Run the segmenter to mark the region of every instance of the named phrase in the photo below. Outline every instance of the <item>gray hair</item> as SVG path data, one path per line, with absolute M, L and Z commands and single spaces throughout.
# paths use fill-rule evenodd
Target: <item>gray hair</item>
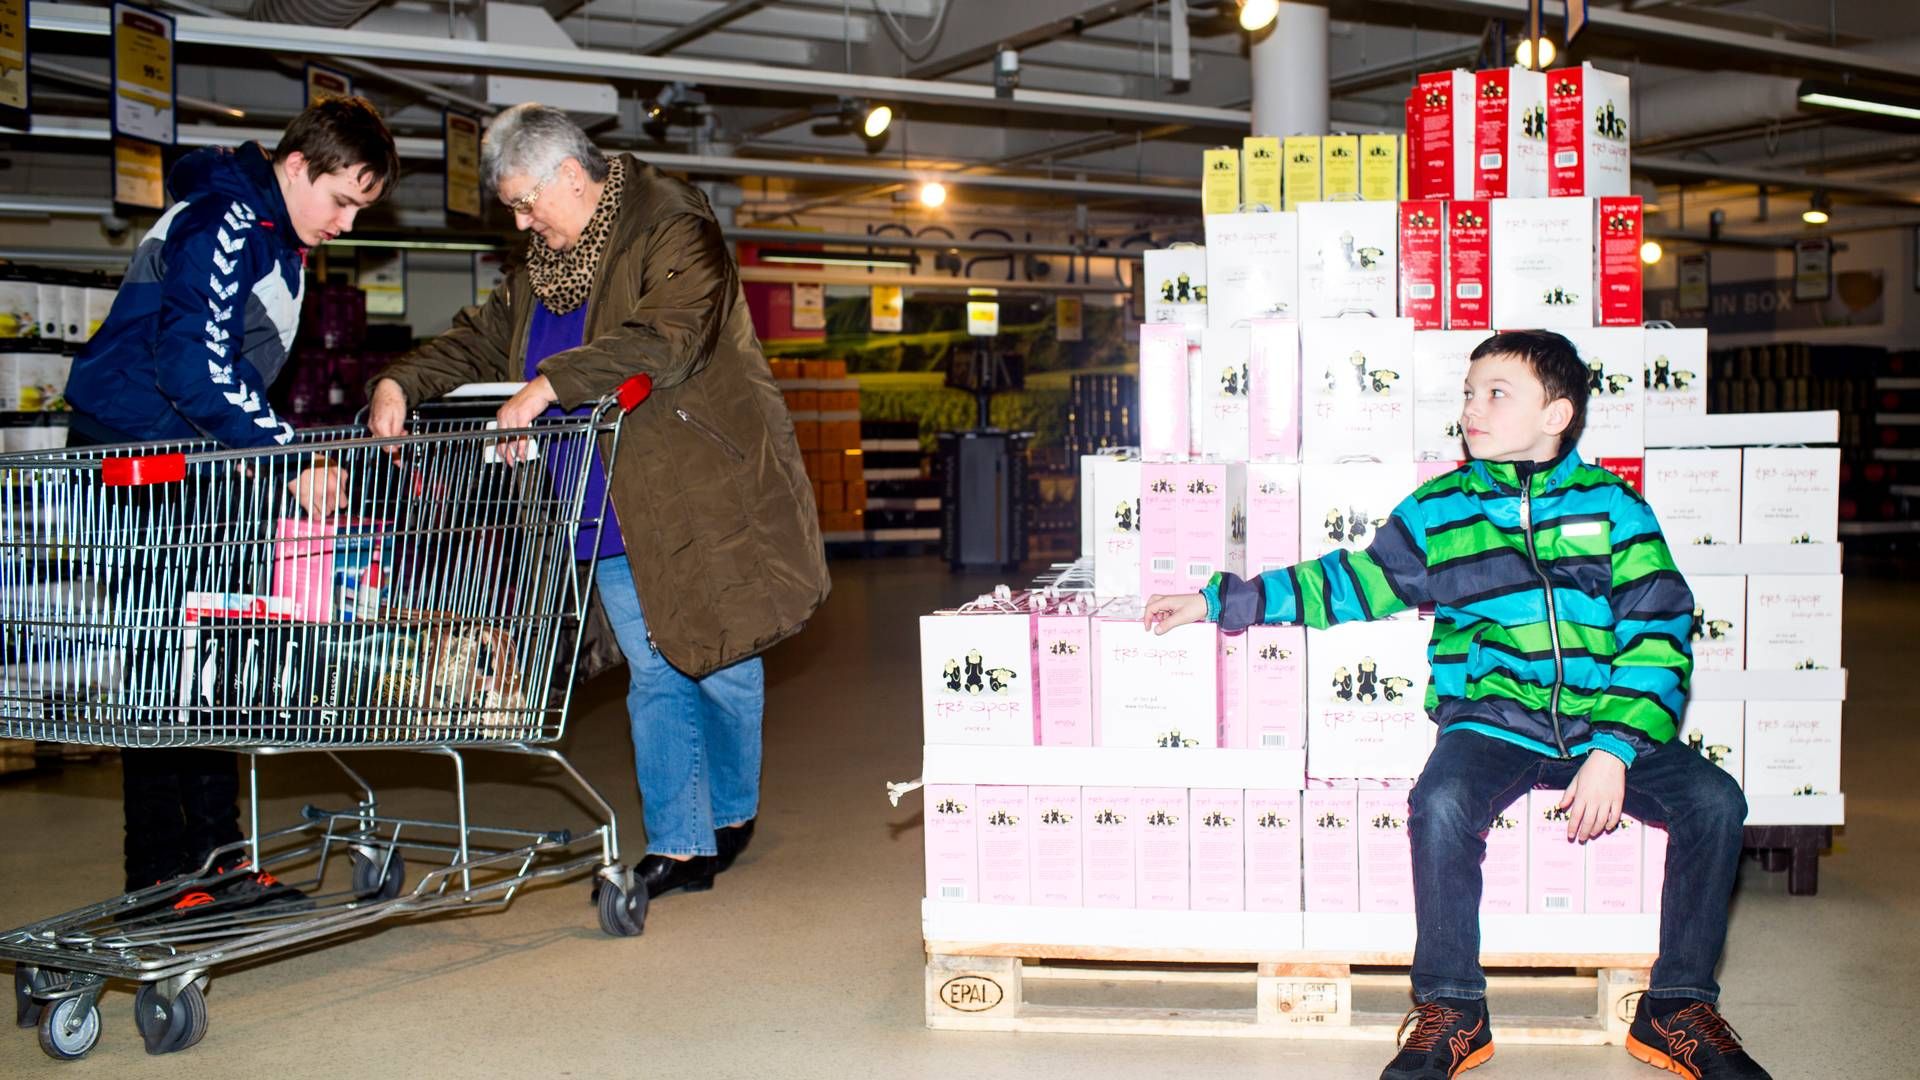
M 538 181 L 553 173 L 568 157 L 576 159 L 592 181 L 603 182 L 610 172 L 606 155 L 596 147 L 586 133 L 561 110 L 536 103 L 526 103 L 510 108 L 496 116 L 486 129 L 481 148 L 481 175 L 487 187 L 496 191 L 500 182 L 510 176 L 522 176 Z

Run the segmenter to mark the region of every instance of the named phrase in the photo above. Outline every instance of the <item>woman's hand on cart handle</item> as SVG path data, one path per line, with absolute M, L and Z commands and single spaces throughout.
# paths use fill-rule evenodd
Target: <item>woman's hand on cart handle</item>
M 542 375 L 535 378 L 500 407 L 496 415 L 500 429 L 519 429 L 531 426 L 533 421 L 557 401 L 557 395 L 547 377 Z M 524 439 L 504 440 L 499 447 L 500 457 L 510 465 L 527 457 Z

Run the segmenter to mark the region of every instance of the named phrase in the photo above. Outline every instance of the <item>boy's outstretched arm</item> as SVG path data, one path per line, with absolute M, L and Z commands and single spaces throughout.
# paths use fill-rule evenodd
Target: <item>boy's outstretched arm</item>
M 1162 634 L 1176 626 L 1205 619 L 1219 623 L 1223 630 L 1235 633 L 1255 623 L 1301 624 L 1322 629 L 1341 623 L 1381 618 L 1429 601 L 1421 505 L 1411 495 L 1397 506 L 1364 552 L 1336 550 L 1321 557 L 1247 579 L 1225 573 L 1217 574 L 1200 593 L 1151 597 L 1146 606 L 1145 623 Z

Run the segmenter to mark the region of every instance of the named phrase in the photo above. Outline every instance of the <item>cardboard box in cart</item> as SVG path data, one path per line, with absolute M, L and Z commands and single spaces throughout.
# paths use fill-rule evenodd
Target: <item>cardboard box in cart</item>
M 1302 426 L 1302 460 L 1316 463 L 1331 463 L 1351 458 L 1371 458 L 1384 461 L 1411 460 L 1414 438 L 1413 319 L 1353 317 L 1309 320 L 1301 325 L 1301 353 L 1306 385 Z

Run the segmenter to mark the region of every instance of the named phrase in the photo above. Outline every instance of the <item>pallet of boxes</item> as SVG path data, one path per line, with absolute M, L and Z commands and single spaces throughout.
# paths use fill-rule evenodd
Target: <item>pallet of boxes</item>
M 858 381 L 848 376 L 844 360 L 774 360 L 769 363 L 789 409 L 812 489 L 825 542 L 855 542 L 865 539 L 866 486 L 860 435 L 860 391 Z
M 1087 566 L 1064 576 L 1085 585 L 999 593 L 921 619 L 926 841 L 926 1022 L 940 1028 L 1392 1039 L 1402 1014 L 1415 931 L 1406 799 L 1436 736 L 1424 709 L 1432 619 L 1417 612 L 1323 631 L 1261 625 L 1231 636 L 1204 622 L 1156 638 L 1141 628 L 1142 595 L 1199 590 L 1216 570 L 1252 575 L 1370 542 L 1396 503 L 1421 481 L 1461 465 L 1461 388 L 1469 352 L 1496 327 L 1547 327 L 1568 335 L 1593 371 L 1583 453 L 1642 486 L 1649 433 L 1708 431 L 1704 332 L 1642 327 L 1639 201 L 1628 194 L 1625 78 L 1582 69 L 1425 75 L 1408 104 L 1410 137 L 1248 139 L 1243 151 L 1210 151 L 1207 203 L 1206 245 L 1146 252 L 1147 309 L 1139 346 L 1140 448 L 1087 459 Z M 1704 653 L 1745 633 L 1748 660 L 1703 662 L 1684 740 L 1755 779 L 1755 745 L 1764 724 L 1769 788 L 1838 792 L 1838 775 L 1801 769 L 1838 705 L 1785 727 L 1807 699 L 1838 699 L 1837 603 L 1801 587 L 1837 586 L 1832 503 L 1786 503 L 1822 483 L 1806 450 L 1712 452 L 1749 497 L 1696 526 L 1666 504 L 1667 473 L 1644 476 L 1678 548 L 1700 539 L 1686 565 L 1716 575 L 1695 633 Z M 1592 1005 L 1579 1016 L 1529 1017 L 1495 1007 L 1506 1042 L 1622 1042 L 1622 997 L 1644 986 L 1657 949 L 1665 832 L 1632 820 L 1588 845 L 1568 844 L 1557 791 L 1533 791 L 1503 810 L 1488 838 L 1482 918 L 1483 964 L 1516 970 L 1493 993 L 1583 987 Z M 1223 982 L 1206 1007 L 1102 1000 L 1119 983 L 1189 984 Z M 1787 818 L 1803 806 L 1838 820 L 1838 794 L 1762 802 Z M 1797 548 L 1776 527 L 1790 520 L 1806 534 Z

